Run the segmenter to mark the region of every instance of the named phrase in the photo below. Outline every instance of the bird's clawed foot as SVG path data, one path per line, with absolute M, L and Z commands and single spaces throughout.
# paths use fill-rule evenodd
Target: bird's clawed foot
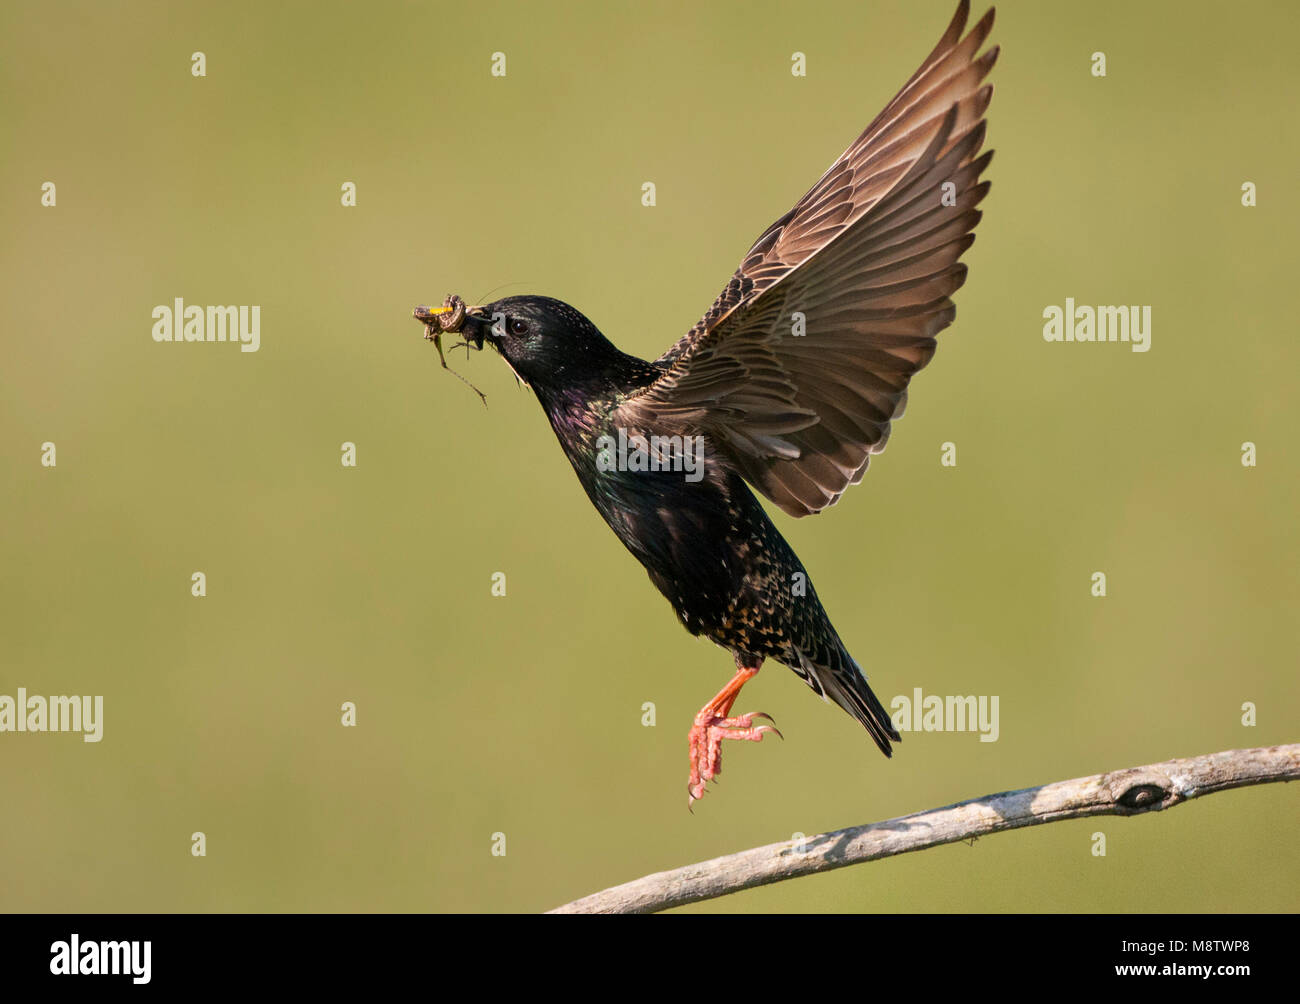
M 689 736 L 691 767 L 688 788 L 688 806 L 703 796 L 707 782 L 714 780 L 721 772 L 721 745 L 723 740 L 761 741 L 765 733 L 771 732 L 783 738 L 770 715 L 760 712 L 749 713 L 734 717 L 721 717 L 707 708 L 697 715 Z M 765 719 L 773 724 L 753 725 L 754 719 Z

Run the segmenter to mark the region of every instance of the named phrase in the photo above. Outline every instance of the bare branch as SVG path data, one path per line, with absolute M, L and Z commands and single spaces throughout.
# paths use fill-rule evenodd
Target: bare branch
M 549 912 L 558 913 L 621 913 L 652 912 L 722 896 L 736 891 L 1002 831 L 1062 820 L 1102 815 L 1133 815 L 1165 809 L 1204 795 L 1233 788 L 1300 778 L 1300 743 L 1262 748 L 1221 752 L 1121 770 L 968 800 L 946 807 L 794 841 L 771 844 L 652 875 L 590 895 Z

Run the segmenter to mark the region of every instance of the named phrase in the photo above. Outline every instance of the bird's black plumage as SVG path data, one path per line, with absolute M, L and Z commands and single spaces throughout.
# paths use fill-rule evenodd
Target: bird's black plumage
M 761 235 L 715 303 L 693 329 L 653 363 L 622 353 L 574 307 L 546 296 L 518 296 L 463 310 L 449 297 L 447 309 L 468 342 L 493 346 L 537 396 L 565 453 L 593 504 L 671 604 L 685 628 L 732 651 L 740 671 L 733 691 L 766 659 L 777 659 L 863 724 L 886 756 L 898 734 L 828 617 L 801 563 L 747 485 L 751 484 L 791 515 L 802 516 L 834 504 L 848 485 L 858 482 L 904 408 L 909 380 L 935 352 L 936 336 L 955 316 L 950 296 L 966 278 L 959 257 L 970 245 L 988 183 L 979 179 L 992 154 L 980 155 L 991 88 L 981 85 L 998 52 L 978 53 L 992 27 L 992 10 L 963 38 L 969 3 L 963 0 L 941 41 L 897 96 L 799 202 Z M 735 692 L 725 690 L 695 721 L 715 745 L 722 738 L 761 738 L 748 717 L 727 718 Z M 612 442 L 649 443 L 678 469 L 624 469 L 601 460 Z M 686 477 L 681 467 L 693 442 L 700 447 L 698 477 Z M 692 731 L 692 796 L 702 792 Z M 416 317 L 431 325 L 437 312 L 418 307 Z M 704 780 L 712 776 L 717 757 L 704 757 Z

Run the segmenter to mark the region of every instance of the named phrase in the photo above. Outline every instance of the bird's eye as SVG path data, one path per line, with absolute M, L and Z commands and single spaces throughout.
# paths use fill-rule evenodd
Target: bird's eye
M 511 334 L 517 336 L 522 336 L 527 334 L 529 330 L 529 326 L 527 321 L 520 318 L 512 318 L 509 322 L 509 329 Z

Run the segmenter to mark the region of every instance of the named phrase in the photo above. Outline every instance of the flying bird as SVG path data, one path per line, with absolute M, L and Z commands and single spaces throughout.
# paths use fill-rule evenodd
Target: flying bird
M 731 711 L 742 688 L 769 658 L 788 666 L 820 696 L 837 704 L 862 724 L 886 757 L 900 736 L 825 612 L 802 564 L 751 491 L 751 486 L 791 517 L 808 516 L 835 504 L 848 486 L 859 482 L 905 408 L 909 381 L 934 355 L 937 335 L 955 319 L 952 295 L 967 278 L 961 256 L 973 243 L 991 152 L 981 153 L 992 86 L 982 83 L 996 61 L 998 48 L 979 53 L 993 27 L 992 9 L 963 37 L 970 3 L 962 0 L 941 40 L 900 91 L 795 206 L 763 231 L 703 318 L 659 358 L 650 362 L 618 350 L 581 312 L 559 300 L 530 294 L 472 306 L 451 295 L 440 308 L 416 307 L 414 314 L 441 349 L 440 335 L 454 332 L 479 350 L 488 343 L 535 394 L 590 501 L 668 600 L 686 629 L 732 652 L 736 673 L 695 718 L 689 733 L 688 805 L 720 774 L 723 740 L 758 741 L 775 730 L 769 715 Z

